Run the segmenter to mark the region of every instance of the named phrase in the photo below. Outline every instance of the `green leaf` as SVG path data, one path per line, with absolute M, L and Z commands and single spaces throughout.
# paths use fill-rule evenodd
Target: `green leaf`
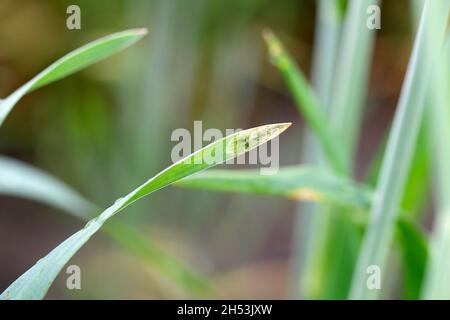
M 89 221 L 85 227 L 71 236 L 54 249 L 46 256 L 38 261 L 32 268 L 27 271 L 8 287 L 2 294 L 0 298 L 5 299 L 42 299 L 58 274 L 63 267 L 70 259 L 103 225 L 107 220 L 137 200 L 155 191 L 165 187 L 185 177 L 213 166 L 227 161 L 247 152 L 268 141 L 287 129 L 290 123 L 267 125 L 238 132 L 216 141 L 165 169 L 124 197 L 119 199 L 96 218 Z
M 354 152 L 357 145 L 361 125 L 362 115 L 370 71 L 371 63 L 371 58 L 377 30 L 372 30 L 366 26 L 367 20 L 367 10 L 369 6 L 374 5 L 379 6 L 381 1 L 377 0 L 349 0 L 347 6 L 345 16 L 345 20 L 342 31 L 339 50 L 337 54 L 336 62 L 336 66 L 330 100 L 330 124 L 342 140 L 341 146 L 348 160 L 347 166 L 351 169 L 354 159 Z
M 401 218 L 397 220 L 396 229 L 396 233 L 400 250 L 401 251 L 404 274 L 403 298 L 412 300 L 419 299 L 428 258 L 428 242 L 422 230 L 407 218 Z
M 350 0 L 348 1 L 340 1 L 342 8 L 341 12 L 345 17 L 339 34 L 338 49 L 334 52 L 330 50 L 334 58 L 334 70 L 327 70 L 331 75 L 332 81 L 326 103 L 328 124 L 335 134 L 339 142 L 339 147 L 344 153 L 346 173 L 350 176 L 352 172 L 354 159 L 354 152 L 357 141 L 370 67 L 370 61 L 376 30 L 369 30 L 366 26 L 367 15 L 366 11 L 369 5 L 376 5 L 380 2 L 376 0 Z M 326 208 L 326 212 L 320 213 L 314 221 L 320 230 L 316 229 L 311 231 L 314 235 L 312 239 L 314 248 L 310 249 L 312 263 L 308 263 L 311 274 L 301 277 L 307 281 L 313 278 L 317 289 L 315 298 L 330 299 L 343 299 L 347 297 L 349 279 L 352 275 L 354 262 L 358 253 L 360 233 L 349 219 L 349 214 L 342 214 L 342 208 Z M 304 230 L 312 230 L 307 225 Z M 333 1 L 323 0 L 329 4 Z M 326 65 L 326 60 L 321 62 Z
M 259 170 L 212 170 L 194 175 L 177 182 L 177 186 L 200 189 L 244 193 L 263 195 L 281 196 L 291 199 L 314 201 L 315 202 L 357 206 L 363 208 L 369 208 L 371 199 L 371 193 L 369 189 L 361 185 L 359 185 L 324 168 L 305 166 L 294 166 L 280 169 L 278 173 L 273 175 L 261 175 Z
M 423 121 L 418 135 L 417 142 L 411 161 L 411 166 L 405 186 L 405 189 L 400 206 L 406 215 L 413 217 L 420 217 L 420 216 L 426 208 L 430 188 L 429 173 L 430 159 L 429 144 L 426 142 L 430 140 L 427 134 L 428 129 L 428 125 L 427 121 Z
M 19 197 L 41 202 L 57 208 L 69 213 L 78 218 L 85 219 L 90 218 L 92 213 L 96 210 L 95 206 L 77 193 L 64 183 L 41 170 L 16 160 L 0 156 L 0 194 Z
M 325 108 L 321 105 L 320 101 L 313 90 L 309 85 L 304 75 L 297 67 L 295 63 L 289 55 L 284 49 L 281 43 L 275 35 L 269 30 L 264 30 L 263 35 L 268 47 L 269 53 L 275 65 L 279 69 L 293 96 L 300 112 L 303 116 L 320 141 L 325 154 L 330 164 L 337 172 L 342 173 L 345 171 L 345 160 L 343 152 L 339 145 L 340 141 L 332 130 L 327 120 L 325 113 Z
M 429 263 L 427 267 L 426 278 L 423 288 L 422 297 L 425 299 L 433 299 L 446 300 L 450 299 L 450 260 L 448 254 L 450 250 L 450 169 L 449 165 L 450 159 L 450 150 L 448 147 L 448 142 L 450 138 L 450 112 L 449 108 L 450 94 L 450 79 L 449 75 L 450 69 L 450 35 L 447 35 L 446 42 L 438 61 L 434 68 L 429 88 L 429 95 L 431 106 L 428 110 L 431 111 L 431 130 L 433 157 L 435 174 L 434 176 L 436 187 L 436 198 L 435 202 L 436 212 L 434 219 L 431 235 L 431 246 Z
M 337 283 L 332 280 L 335 273 L 342 282 L 346 281 L 345 273 L 351 273 L 350 269 L 343 270 L 347 265 L 331 257 L 331 250 L 326 244 L 334 234 L 327 230 L 335 231 L 329 227 L 337 221 L 346 218 L 339 212 L 349 208 L 338 208 L 334 207 L 335 211 L 331 211 L 331 206 L 317 206 L 313 204 L 303 202 L 298 205 L 293 240 L 293 265 L 291 269 L 291 297 L 308 299 L 313 298 L 322 298 L 328 295 L 327 287 L 332 287 L 336 291 L 341 285 L 332 286 Z M 317 0 L 313 55 L 311 65 L 311 84 L 324 107 L 328 122 L 330 123 L 329 115 L 331 106 L 330 100 L 335 76 L 337 57 L 341 36 L 345 10 L 342 5 L 342 1 L 336 0 Z M 316 136 L 311 131 L 306 131 L 302 142 L 301 163 L 325 164 L 321 146 Z M 331 264 L 324 263 L 324 258 L 332 260 Z M 331 272 L 325 272 L 325 266 L 329 268 Z M 346 259 L 347 263 L 351 263 L 350 259 Z
M 19 197 L 40 202 L 59 209 L 72 215 L 79 219 L 87 221 L 93 217 L 93 213 L 98 211 L 95 205 L 85 199 L 69 186 L 45 172 L 20 161 L 0 156 L 0 194 Z M 149 239 L 132 227 L 119 221 L 112 221 L 105 225 L 103 230 L 115 241 L 128 251 L 133 253 L 163 275 L 181 287 L 187 292 L 197 296 L 204 296 L 211 291 L 211 286 L 207 279 L 196 273 L 177 259 L 151 243 Z
M 147 33 L 146 29 L 134 29 L 112 34 L 89 43 L 67 54 L 52 64 L 14 92 L 4 100 L 0 102 L 0 127 L 16 103 L 26 94 L 36 89 L 67 76 L 76 72 L 117 52 L 130 46 L 139 40 Z
M 366 286 L 367 276 L 366 269 L 374 264 L 384 271 L 390 248 L 395 224 L 398 214 L 398 207 L 403 196 L 414 149 L 416 143 L 423 112 L 426 91 L 433 65 L 441 48 L 448 21 L 450 1 L 432 1 L 428 0 L 425 4 L 403 87 L 400 96 L 381 169 L 376 190 L 377 197 L 375 197 L 372 205 L 368 227 L 363 240 L 352 283 L 350 298 L 355 299 L 376 299 L 382 290 L 371 290 Z
M 363 185 L 359 185 L 345 178 L 337 176 L 325 168 L 301 166 L 281 168 L 278 174 L 267 176 L 260 175 L 259 170 L 212 170 L 194 175 L 178 181 L 175 185 L 188 188 L 242 193 L 249 194 L 279 196 L 294 199 L 299 199 L 345 206 L 355 206 L 365 211 L 370 208 L 373 194 L 369 188 Z M 396 223 L 397 242 L 402 254 L 402 260 L 405 271 L 405 287 L 404 296 L 408 299 L 418 298 L 426 265 L 428 248 L 427 240 L 419 227 L 405 218 L 400 217 Z M 342 233 L 347 237 L 360 238 L 361 230 L 367 223 L 368 216 L 342 210 L 335 213 L 348 216 L 351 225 L 339 224 L 333 224 L 331 230 L 339 229 L 341 236 L 337 236 L 336 232 L 331 232 L 333 243 L 343 242 Z M 347 279 L 335 278 L 334 283 L 325 283 L 327 294 L 323 297 L 329 300 L 337 297 L 330 292 L 338 292 L 340 288 L 345 287 L 346 280 L 351 280 L 351 274 Z M 334 258 L 327 260 L 325 264 L 321 266 L 327 273 L 332 271 L 332 260 L 339 260 L 341 252 L 336 252 L 335 247 L 328 247 L 329 253 L 325 256 Z M 355 240 L 345 244 L 357 246 L 359 242 Z M 341 263 L 345 264 L 349 262 L 349 257 L 345 256 Z M 339 286 L 337 281 L 342 281 Z
M 405 214 L 416 217 L 421 213 L 423 208 L 426 204 L 426 196 L 424 200 L 423 195 L 427 195 L 429 188 L 429 147 L 427 143 L 429 127 L 427 117 L 425 117 L 420 129 L 417 142 L 412 159 L 411 166 L 405 188 L 404 194 L 400 206 Z M 385 138 L 382 143 L 381 143 L 369 168 L 365 180 L 368 186 L 375 187 L 385 150 L 386 146 Z

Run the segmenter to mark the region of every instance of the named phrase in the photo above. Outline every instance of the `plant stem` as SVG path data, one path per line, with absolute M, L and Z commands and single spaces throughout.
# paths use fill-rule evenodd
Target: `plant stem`
M 367 7 L 372 4 L 378 5 L 379 1 L 363 0 L 351 0 L 347 5 L 334 69 L 332 82 L 328 99 L 328 118 L 330 125 L 334 128 L 340 139 L 340 146 L 344 151 L 345 161 L 345 173 L 351 174 L 354 150 L 356 146 L 356 141 L 355 137 L 361 121 L 361 112 L 365 96 L 375 31 L 366 28 Z M 315 262 L 309 263 L 310 275 L 303 275 L 304 279 L 312 278 L 319 289 L 315 298 L 342 299 L 347 296 L 350 282 L 361 236 L 359 230 L 353 225 L 348 216 L 348 212 L 331 208 L 323 208 L 323 212 L 315 219 L 319 220 L 317 227 L 314 231 L 316 235 L 313 246 Z
M 345 167 L 345 160 L 343 152 L 339 147 L 339 143 L 332 129 L 327 124 L 327 120 L 325 110 L 317 96 L 310 86 L 303 73 L 299 70 L 291 57 L 284 49 L 278 38 L 269 30 L 264 30 L 263 35 L 268 47 L 269 52 L 274 63 L 280 71 L 295 101 L 296 105 L 308 124 L 320 140 L 324 153 L 327 157 L 327 159 L 336 172 L 340 173 L 344 173 Z
M 450 149 L 446 146 L 450 140 L 450 113 L 449 106 L 450 96 L 449 92 L 450 80 L 448 75 L 450 70 L 450 37 L 446 42 L 446 46 L 441 58 L 434 69 L 434 77 L 429 95 L 431 99 L 432 107 L 432 130 L 431 135 L 433 139 L 433 150 L 435 161 L 435 176 L 437 184 L 437 212 L 433 228 L 430 256 L 423 291 L 423 297 L 426 299 L 450 299 L 450 260 L 448 254 L 450 247 Z
M 348 4 L 346 17 L 342 35 L 341 46 L 339 51 L 331 98 L 332 108 L 330 108 L 330 118 L 342 141 L 343 147 L 347 156 L 352 159 L 356 145 L 361 118 L 363 101 L 365 97 L 369 73 L 371 56 L 375 34 L 376 30 L 369 30 L 366 25 L 367 15 L 366 10 L 371 5 L 379 5 L 379 0 L 351 0 Z M 347 164 L 350 170 L 352 161 Z
M 381 290 L 373 289 L 371 290 L 367 284 L 368 269 L 371 265 L 378 267 L 382 274 L 386 271 L 385 266 L 393 232 L 394 225 L 398 212 L 398 208 L 404 189 L 413 151 L 422 117 L 425 93 L 431 70 L 436 57 L 436 53 L 440 50 L 447 23 L 450 1 L 441 2 L 427 0 L 424 7 L 412 54 L 396 111 L 384 159 L 382 165 L 379 179 L 369 221 L 354 274 L 350 295 L 351 299 L 372 299 L 377 297 Z
M 299 202 L 295 221 L 293 241 L 293 261 L 291 267 L 291 278 L 290 293 L 293 298 L 300 296 L 306 298 L 314 296 L 314 279 L 318 278 L 317 272 L 321 263 L 320 258 L 325 240 L 328 216 L 318 208 L 316 204 L 304 202 Z M 339 10 L 339 0 L 319 0 L 317 9 L 316 28 L 314 54 L 312 65 L 312 83 L 325 110 L 327 112 L 335 65 L 336 55 L 342 20 Z M 302 163 L 323 163 L 320 144 L 313 132 L 306 130 L 302 145 Z

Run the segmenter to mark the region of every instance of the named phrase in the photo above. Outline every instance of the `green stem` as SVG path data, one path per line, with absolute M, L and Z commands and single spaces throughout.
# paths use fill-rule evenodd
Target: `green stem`
M 291 268 L 291 283 L 290 288 L 291 296 L 309 298 L 316 295 L 315 280 L 321 277 L 316 274 L 320 269 L 321 261 L 326 235 L 328 216 L 318 208 L 316 204 L 304 202 L 300 202 L 295 220 L 293 247 L 294 258 Z M 336 55 L 342 20 L 339 4 L 339 0 L 319 0 L 317 10 L 315 43 L 312 67 L 312 83 L 324 108 L 328 109 L 331 88 L 335 66 Z M 305 134 L 302 145 L 302 163 L 323 163 L 320 150 L 320 143 L 309 129 Z
M 311 88 L 303 73 L 299 71 L 294 61 L 284 49 L 281 43 L 275 35 L 269 30 L 264 30 L 263 35 L 266 42 L 272 59 L 277 67 L 280 71 L 295 101 L 297 107 L 321 142 L 323 147 L 323 150 L 331 166 L 339 173 L 344 173 L 346 160 L 333 131 L 327 124 L 327 120 L 325 110 L 317 96 Z
M 433 63 L 436 58 L 436 53 L 440 50 L 447 23 L 450 2 L 431 1 L 427 0 L 424 7 L 405 81 L 402 89 L 382 166 L 369 221 L 354 274 L 350 295 L 350 299 L 365 299 L 376 298 L 381 290 L 367 286 L 369 267 L 373 266 L 378 267 L 382 274 L 387 271 L 385 267 L 394 228 L 394 223 L 397 217 L 399 204 L 402 196 L 422 116 L 426 89 Z
M 449 92 L 450 80 L 448 74 L 450 70 L 450 38 L 448 38 L 442 57 L 437 65 L 434 69 L 434 75 L 432 84 L 430 87 L 430 96 L 432 103 L 432 124 L 433 151 L 436 167 L 435 176 L 437 184 L 437 212 L 433 228 L 432 237 L 431 253 L 427 270 L 423 296 L 426 299 L 450 299 L 450 261 L 448 253 L 450 248 L 450 149 L 446 146 L 450 140 L 450 113 L 449 106 L 450 96 Z
M 366 12 L 369 5 L 379 5 L 380 1 L 376 0 L 351 0 L 348 5 L 347 14 L 343 28 L 342 39 L 337 62 L 331 97 L 332 108 L 330 108 L 330 117 L 333 121 L 333 125 L 339 134 L 346 155 L 352 160 L 356 145 L 356 140 L 360 126 L 363 101 L 366 95 L 366 91 L 370 66 L 371 55 L 376 31 L 368 29 L 366 25 L 368 16 Z M 349 169 L 351 168 L 352 162 L 347 163 Z
M 367 7 L 372 4 L 378 5 L 380 1 L 362 0 L 351 0 L 348 4 L 342 29 L 332 82 L 327 103 L 329 108 L 328 117 L 330 125 L 334 128 L 340 139 L 339 143 L 344 152 L 346 161 L 345 166 L 345 172 L 351 173 L 354 151 L 356 144 L 357 131 L 361 122 L 361 112 L 365 96 L 375 32 L 366 28 Z M 347 296 L 350 282 L 361 236 L 360 232 L 348 218 L 347 212 L 337 211 L 332 208 L 325 208 L 318 217 L 314 217 L 317 224 L 315 243 L 313 263 L 309 263 L 309 275 L 303 275 L 303 279 L 312 279 L 318 290 L 315 294 L 316 298 L 341 299 Z

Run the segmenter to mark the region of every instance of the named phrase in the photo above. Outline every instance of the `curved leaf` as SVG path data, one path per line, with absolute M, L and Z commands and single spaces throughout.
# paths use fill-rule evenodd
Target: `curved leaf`
M 4 100 L 0 102 L 0 127 L 14 106 L 25 94 L 52 82 L 60 79 L 76 72 L 117 52 L 128 47 L 136 42 L 140 39 L 147 33 L 146 29 L 134 29 L 112 34 L 89 43 L 67 54 L 52 64 L 14 92 Z
M 381 167 L 374 200 L 371 210 L 369 223 L 361 247 L 352 282 L 352 287 L 349 295 L 351 299 L 376 299 L 384 290 L 370 290 L 367 285 L 366 272 L 368 266 L 376 265 L 383 271 L 386 265 L 398 210 L 404 191 L 408 173 L 422 118 L 427 85 L 429 81 L 433 66 L 438 57 L 446 31 L 450 9 L 450 1 L 430 1 L 425 2 L 418 31 L 416 35 L 410 60 L 391 128 L 384 158 Z
M 79 219 L 88 220 L 92 218 L 94 212 L 98 212 L 96 206 L 85 199 L 69 186 L 45 172 L 20 161 L 0 156 L 0 194 L 19 197 L 40 202 L 59 209 L 72 215 Z M 203 296 L 211 291 L 211 286 L 207 280 L 177 259 L 151 243 L 148 239 L 134 228 L 120 221 L 113 221 L 104 226 L 104 231 L 117 243 L 143 260 L 187 291 L 197 296 Z
M 84 228 L 74 234 L 59 245 L 16 280 L 1 294 L 0 299 L 42 299 L 62 268 L 70 259 L 102 226 L 108 219 L 138 199 L 175 182 L 187 176 L 234 158 L 251 150 L 275 137 L 289 127 L 291 123 L 283 123 L 263 126 L 242 131 L 236 133 L 214 142 L 170 166 L 156 175 L 124 197 L 119 199 L 96 218 L 90 220 Z
M 338 172 L 342 173 L 346 171 L 345 163 L 346 159 L 340 144 L 339 140 L 329 124 L 325 112 L 326 108 L 322 106 L 320 101 L 313 89 L 310 86 L 306 78 L 286 51 L 278 38 L 269 30 L 263 31 L 263 37 L 266 43 L 271 57 L 274 63 L 281 73 L 294 98 L 297 107 L 313 131 L 317 136 L 331 166 Z
M 366 208 L 370 207 L 371 193 L 369 189 L 350 180 L 335 174 L 329 170 L 323 168 L 308 166 L 294 166 L 280 169 L 278 173 L 273 175 L 260 175 L 259 170 L 212 170 L 194 175 L 184 179 L 176 183 L 177 186 L 191 188 L 233 192 L 280 196 L 292 199 L 305 200 L 317 202 L 338 204 L 343 205 L 351 205 Z
M 79 218 L 86 219 L 91 218 L 90 214 L 96 210 L 94 205 L 78 194 L 68 186 L 62 182 L 43 171 L 26 164 L 19 161 L 2 156 L 0 156 L 0 194 L 25 198 L 45 203 L 69 213 Z
M 406 299 L 419 299 L 428 258 L 428 253 L 429 249 L 427 240 L 422 230 L 413 222 L 406 218 L 398 218 L 396 226 L 396 237 L 402 257 L 402 261 L 404 272 L 404 282 L 403 297 Z

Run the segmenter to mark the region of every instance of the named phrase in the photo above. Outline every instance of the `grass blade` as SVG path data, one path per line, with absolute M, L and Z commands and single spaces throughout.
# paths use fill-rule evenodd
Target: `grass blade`
M 347 5 L 347 11 L 341 37 L 341 43 L 338 54 L 330 101 L 332 101 L 332 109 L 330 106 L 330 119 L 334 128 L 342 140 L 341 146 L 344 150 L 348 160 L 347 167 L 348 171 L 352 166 L 353 156 L 361 120 L 361 115 L 363 103 L 366 91 L 370 66 L 370 61 L 376 30 L 370 30 L 367 26 L 367 8 L 371 5 L 378 5 L 380 1 L 376 0 L 350 0 Z
M 258 170 L 212 170 L 200 173 L 178 181 L 175 185 L 188 188 L 230 192 L 245 193 L 260 195 L 280 196 L 295 200 L 304 200 L 322 203 L 326 203 L 367 208 L 370 206 L 371 198 L 371 194 L 370 190 L 347 179 L 336 175 L 332 172 L 323 168 L 303 166 L 281 168 L 278 173 L 274 175 L 260 175 Z
M 448 18 L 449 2 L 427 1 L 424 8 L 412 55 L 398 105 L 381 169 L 380 176 L 376 191 L 376 196 L 371 211 L 369 224 L 362 245 L 353 279 L 350 299 L 363 299 L 376 298 L 381 290 L 371 290 L 366 286 L 367 268 L 372 265 L 378 266 L 382 272 L 385 271 L 385 265 L 392 237 L 395 218 L 398 213 L 397 209 L 403 193 L 408 171 L 410 166 L 413 151 L 422 117 L 425 93 L 432 65 L 436 58 L 436 53 L 440 50 Z
M 403 275 L 403 280 L 404 288 L 402 294 L 402 298 L 412 300 L 419 299 L 425 272 L 425 269 L 428 257 L 428 241 L 421 230 L 410 221 L 421 217 L 427 204 L 426 198 L 430 186 L 429 179 L 429 168 L 430 156 L 428 151 L 429 147 L 427 143 L 428 117 L 425 117 L 423 120 L 412 159 L 410 172 L 405 187 L 404 193 L 400 207 L 401 220 L 405 222 L 398 226 L 397 235 L 401 257 L 401 264 Z M 368 176 L 366 180 L 369 186 L 374 187 L 378 176 L 384 154 L 385 143 L 382 143 L 377 152 Z
M 342 141 L 341 147 L 347 161 L 345 165 L 346 172 L 351 174 L 353 167 L 353 161 L 356 139 L 361 122 L 361 114 L 367 86 L 371 54 L 376 30 L 369 30 L 366 26 L 367 15 L 366 11 L 369 5 L 378 5 L 378 0 L 349 0 L 347 5 L 344 23 L 342 29 L 340 45 L 337 56 L 336 67 L 329 102 L 329 122 Z M 356 260 L 361 239 L 361 232 L 352 222 L 348 215 L 330 208 L 326 217 L 329 231 L 323 236 L 327 238 L 323 246 L 323 263 L 326 267 L 326 271 L 322 273 L 322 284 L 325 288 L 319 297 L 330 299 L 344 299 L 348 294 L 354 265 Z
M 450 37 L 448 37 L 440 60 L 434 69 L 433 80 L 429 89 L 432 107 L 431 110 L 432 129 L 430 133 L 433 139 L 433 153 L 435 161 L 435 176 L 437 188 L 436 214 L 431 238 L 432 244 L 432 249 L 422 296 L 426 299 L 450 299 L 450 278 L 449 274 L 450 264 L 449 253 L 450 243 L 450 170 L 449 164 L 450 158 L 450 150 L 448 147 L 448 142 L 450 138 L 450 113 L 449 106 L 450 96 L 449 92 L 450 84 L 450 79 L 448 75 L 450 71 Z
M 354 207 L 361 210 L 359 215 L 355 209 L 349 217 L 353 227 L 359 230 L 367 223 L 367 215 L 365 214 L 370 207 L 373 195 L 368 187 L 354 183 L 345 178 L 335 175 L 328 170 L 317 167 L 298 167 L 282 168 L 277 175 L 267 176 L 261 176 L 257 170 L 212 170 L 194 175 L 178 181 L 175 185 L 182 187 L 212 191 L 221 191 L 260 195 L 266 195 L 286 197 L 290 199 L 299 199 L 348 207 Z M 416 299 L 419 295 L 426 264 L 428 252 L 428 245 L 423 231 L 406 217 L 399 217 L 396 224 L 396 243 L 400 250 L 405 271 L 405 284 L 404 297 L 408 299 Z M 336 285 L 336 280 L 332 283 L 326 283 L 326 287 Z M 327 266 L 322 266 L 324 272 L 329 271 Z M 339 237 L 333 238 L 334 242 L 339 241 Z M 336 214 L 343 214 L 343 211 L 337 211 Z M 339 228 L 345 228 L 341 224 Z
M 0 297 L 4 299 L 42 299 L 58 274 L 63 267 L 70 259 L 102 226 L 107 220 L 137 200 L 155 191 L 165 187 L 180 179 L 213 166 L 234 158 L 251 150 L 275 137 L 289 127 L 290 123 L 283 123 L 263 126 L 241 131 L 214 142 L 172 165 L 156 175 L 124 197 L 119 199 L 97 217 L 89 221 L 85 227 L 71 236 L 54 249 L 45 257 L 40 260 L 7 288 Z
M 321 105 L 320 101 L 310 86 L 302 72 L 296 67 L 295 63 L 289 55 L 284 49 L 281 43 L 275 35 L 269 30 L 265 30 L 263 36 L 268 47 L 269 53 L 275 65 L 279 69 L 295 100 L 297 107 L 320 141 L 324 152 L 330 164 L 336 171 L 340 173 L 344 172 L 345 166 L 345 159 L 339 144 L 338 140 L 328 124 L 325 112 L 325 108 Z
M 69 213 L 78 218 L 87 219 L 91 217 L 90 214 L 96 210 L 95 206 L 77 193 L 64 183 L 41 170 L 16 160 L 0 156 L 0 194 L 19 197 L 41 202 Z
M 397 241 L 401 252 L 404 275 L 403 283 L 404 283 L 402 295 L 404 299 L 412 300 L 419 299 L 428 258 L 428 242 L 422 230 L 407 218 L 402 218 L 397 221 L 397 227 L 396 231 Z
M 317 291 L 315 287 L 317 283 L 324 283 L 323 276 L 317 273 L 321 268 L 320 266 L 324 251 L 323 246 L 328 235 L 330 215 L 324 212 L 324 208 L 313 203 L 300 202 L 298 206 L 294 224 L 294 234 L 292 244 L 293 258 L 291 263 L 290 290 L 291 297 L 312 298 Z M 311 68 L 311 83 L 324 107 L 326 108 L 325 113 L 329 115 L 331 91 L 334 77 L 336 60 L 345 8 L 342 8 L 342 0 L 320 0 L 317 2 L 313 58 Z M 304 133 L 301 163 L 323 164 L 323 153 L 317 137 L 309 130 Z
M 95 205 L 86 200 L 74 190 L 56 178 L 41 170 L 16 160 L 0 156 L 0 194 L 19 197 L 40 202 L 59 209 L 72 215 L 79 219 L 87 221 L 93 217 L 93 213 L 98 211 Z M 142 259 L 150 266 L 194 296 L 204 296 L 212 290 L 208 280 L 196 273 L 177 259 L 156 246 L 133 227 L 119 221 L 112 221 L 104 226 L 103 230 L 115 241 L 128 251 L 134 253 L 137 257 Z
M 0 127 L 16 103 L 26 94 L 36 89 L 74 73 L 117 52 L 130 46 L 139 40 L 147 33 L 146 29 L 133 29 L 109 35 L 87 44 L 67 54 L 52 64 L 14 92 L 4 100 L 0 102 Z
M 361 115 L 370 66 L 370 61 L 376 30 L 369 30 L 366 26 L 367 15 L 366 11 L 369 5 L 378 5 L 379 1 L 375 0 L 350 0 L 346 2 L 345 18 L 343 23 L 338 51 L 336 57 L 335 67 L 330 95 L 328 99 L 328 122 L 341 141 L 340 147 L 346 160 L 345 167 L 345 173 L 352 174 L 354 151 L 361 121 Z M 336 299 L 343 299 L 347 297 L 361 238 L 361 230 L 352 223 L 351 216 L 341 209 L 327 208 L 323 215 L 320 221 L 321 232 L 317 232 L 318 246 L 313 254 L 318 262 L 310 266 L 311 273 L 303 279 L 317 278 L 317 288 L 315 298 Z
M 336 65 L 336 57 L 342 25 L 344 13 L 339 0 L 319 0 L 317 4 L 317 10 L 316 27 L 314 43 L 314 56 L 311 69 L 311 82 L 319 98 L 328 112 L 330 107 L 329 100 L 331 96 L 332 87 Z
M 0 157 L 0 193 L 5 195 L 16 196 L 45 203 L 85 220 L 92 218 L 92 213 L 98 211 L 93 204 L 84 199 L 68 186 L 41 170 L 11 159 Z M 146 34 L 146 29 L 135 29 L 121 32 L 104 37 L 88 44 L 70 53 L 58 60 L 16 91 L 5 100 L 0 100 L 0 116 L 5 112 L 4 118 L 12 108 L 25 94 L 71 74 L 111 55 L 133 44 Z M 198 296 L 202 296 L 211 289 L 208 281 L 192 271 L 167 253 L 151 244 L 146 237 L 142 236 L 139 232 L 131 227 L 119 222 L 114 222 L 105 226 L 105 231 L 117 242 L 141 258 L 154 267 L 160 272 L 180 285 L 188 292 Z M 134 241 L 125 241 L 125 235 L 130 236 Z M 162 269 L 162 265 L 171 267 Z M 8 103 L 2 106 L 2 102 Z

